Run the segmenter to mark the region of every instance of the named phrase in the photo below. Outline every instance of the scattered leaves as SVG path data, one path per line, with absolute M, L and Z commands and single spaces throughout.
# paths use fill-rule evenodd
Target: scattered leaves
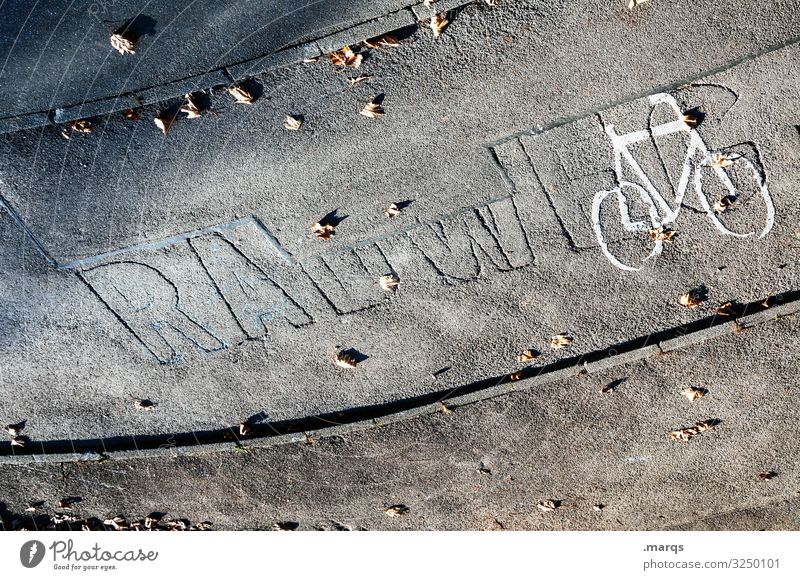
M 74 120 L 69 122 L 68 125 L 74 132 L 87 133 L 93 132 L 94 128 L 92 124 L 89 120 L 84 119 L 82 120 Z
M 283 127 L 287 130 L 296 131 L 300 129 L 303 123 L 303 118 L 298 115 L 287 115 L 283 123 Z
M 735 205 L 736 201 L 736 196 L 729 195 L 721 198 L 712 206 L 712 210 L 716 213 L 722 213 L 730 209 Z
M 688 387 L 680 391 L 684 396 L 691 401 L 704 397 L 708 393 L 708 389 L 697 387 Z
M 674 440 L 687 442 L 695 436 L 704 432 L 714 429 L 719 422 L 720 421 L 710 419 L 708 420 L 698 421 L 694 426 L 678 429 L 670 432 L 670 437 Z
M 757 479 L 760 481 L 768 481 L 778 476 L 777 472 L 771 470 L 769 471 L 765 471 L 761 472 L 757 475 Z
M 397 504 L 388 507 L 384 509 L 384 513 L 390 517 L 394 518 L 403 516 L 407 514 L 410 510 L 407 506 L 401 504 Z
M 543 512 L 550 512 L 555 510 L 559 508 L 561 504 L 561 501 L 549 499 L 541 501 L 536 505 L 538 509 Z
M 715 309 L 716 315 L 721 316 L 731 316 L 735 315 L 735 310 L 734 306 L 732 302 L 726 302 Z
M 373 99 L 364 106 L 360 113 L 360 114 L 370 118 L 375 119 L 383 115 L 385 111 L 381 104 L 378 103 Z
M 237 103 L 250 104 L 254 101 L 254 97 L 241 83 L 237 83 L 228 87 L 227 89 L 230 95 L 234 98 Z
M 561 349 L 566 347 L 572 344 L 573 340 L 569 335 L 562 334 L 551 336 L 551 348 L 556 349 Z
M 697 289 L 693 289 L 681 295 L 678 300 L 679 304 L 690 309 L 694 309 L 703 304 L 703 293 Z
M 649 236 L 651 241 L 657 241 L 672 242 L 677 234 L 677 232 L 668 228 L 664 226 L 659 227 L 654 229 L 649 230 Z
M 354 369 L 357 365 L 357 361 L 346 351 L 342 351 L 337 353 L 334 359 L 335 364 L 343 368 Z
M 384 210 L 384 214 L 387 218 L 391 218 L 395 217 L 401 213 L 401 210 L 397 203 L 392 203 Z
M 329 61 L 335 66 L 343 67 L 358 68 L 361 64 L 363 59 L 363 55 L 354 51 L 348 44 L 339 50 L 331 52 L 326 55 Z
M 159 115 L 155 117 L 154 122 L 156 125 L 162 132 L 165 137 L 168 134 L 176 120 L 176 116 L 174 112 L 170 110 L 166 110 L 159 113 Z
M 331 236 L 335 234 L 335 227 L 330 224 L 325 224 L 318 222 L 311 226 L 311 230 L 318 239 L 324 240 L 328 240 Z
M 186 114 L 188 119 L 196 118 L 201 116 L 202 109 L 193 94 L 190 93 L 185 95 L 185 99 L 179 111 Z
M 530 349 L 525 350 L 518 354 L 516 358 L 518 362 L 522 363 L 526 363 L 531 361 L 538 357 L 540 353 Z
M 434 37 L 439 37 L 443 31 L 449 23 L 449 21 L 444 13 L 443 14 L 433 15 L 430 19 L 429 23 L 429 27 L 433 32 Z
M 400 283 L 399 278 L 392 274 L 388 274 L 383 276 L 379 279 L 379 284 L 384 292 L 395 292 Z
M 110 38 L 110 45 L 121 54 L 135 54 L 135 42 L 130 38 L 126 37 L 125 32 L 116 32 Z

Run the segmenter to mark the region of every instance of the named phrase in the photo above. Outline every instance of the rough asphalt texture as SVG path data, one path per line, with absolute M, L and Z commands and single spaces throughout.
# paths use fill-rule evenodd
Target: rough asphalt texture
M 409 3 L 322 3 L 277 34 L 219 3 L 203 13 L 210 26 L 167 3 L 140 55 L 109 52 L 107 27 L 93 18 L 67 11 L 75 35 L 38 69 L 30 56 L 42 52 L 41 27 L 52 33 L 51 14 L 20 36 L 40 50 L 7 50 L 21 15 L 8 19 L 5 71 L 27 88 L 0 94 L 5 127 L 42 125 L 4 133 L 0 142 L 0 421 L 27 420 L 26 434 L 37 443 L 224 429 L 260 413 L 274 421 L 390 402 L 513 372 L 524 367 L 514 357 L 525 348 L 543 352 L 533 365 L 612 347 L 712 315 L 716 305 L 757 301 L 797 291 L 800 204 L 795 191 L 800 168 L 797 1 L 746 4 L 697 1 L 689 8 L 667 0 L 654 0 L 631 13 L 623 2 L 504 2 L 499 8 L 473 3 L 450 13 L 451 22 L 438 39 L 424 26 L 403 32 L 401 46 L 370 50 L 361 67 L 343 72 L 324 60 L 263 67 L 257 57 L 311 41 L 325 50 L 365 23 L 422 19 L 428 13 Z M 135 514 L 156 509 L 143 498 L 159 498 L 191 519 L 211 519 L 222 527 L 270 527 L 272 520 L 297 519 L 305 528 L 332 520 L 356 528 L 653 528 L 675 526 L 796 527 L 792 398 L 796 384 L 797 322 L 792 317 L 744 334 L 715 339 L 684 354 L 637 362 L 624 370 L 631 377 L 611 399 L 598 399 L 595 375 L 550 384 L 542 392 L 517 393 L 457 410 L 317 444 L 181 459 L 4 467 L 11 512 L 33 499 L 22 492 L 33 473 L 47 498 L 61 493 L 86 497 L 86 512 Z M 654 106 L 648 95 L 668 93 L 682 112 L 695 114 L 697 138 L 710 150 L 743 156 L 725 173 L 740 192 L 736 206 L 721 215 L 706 211 L 691 179 L 683 200 L 676 200 L 689 131 L 631 145 L 634 154 L 669 203 L 681 210 L 669 227 L 678 232 L 660 256 L 641 261 L 654 247 L 645 234 L 622 231 L 619 204 L 602 205 L 598 218 L 606 253 L 593 225 L 593 198 L 634 174 L 615 175 L 607 126 L 621 135 L 680 120 L 666 104 Z M 117 111 L 92 118 L 95 132 L 63 138 L 63 108 L 162 86 L 145 99 L 137 122 Z M 206 89 L 211 108 L 198 119 L 180 119 L 165 138 L 151 120 L 179 106 L 184 90 Z M 714 416 L 724 422 L 712 432 L 683 445 L 668 440 L 668 431 Z M 211 468 L 227 502 L 202 505 L 184 489 L 201 489 Z M 236 104 L 220 85 L 263 71 L 247 81 L 257 97 L 253 104 Z M 724 177 L 703 168 L 704 193 L 710 206 L 725 195 Z M 334 210 L 340 221 L 331 240 L 316 240 L 309 226 Z M 677 304 L 678 295 L 704 285 L 709 300 L 696 310 Z M 357 113 L 373 95 L 384 94 L 385 116 L 369 119 Z M 356 369 L 338 369 L 331 357 L 348 347 L 363 358 Z M 114 3 L 109 22 L 149 13 L 146 7 Z M 411 516 L 390 521 L 379 509 L 383 503 L 408 503 Z M 691 404 L 678 393 L 696 381 L 712 394 Z M 535 514 L 539 499 L 564 499 L 566 508 L 553 514 Z M 386 295 L 378 286 L 378 277 L 393 272 L 401 280 L 398 292 Z M 633 219 L 647 219 L 649 208 L 627 192 Z M 575 340 L 564 350 L 551 350 L 550 336 L 565 332 Z M 210 71 L 225 70 L 187 88 L 174 81 Z M 130 395 L 156 401 L 153 411 L 134 410 Z M 382 214 L 389 202 L 411 202 L 392 220 Z M 304 116 L 300 132 L 282 127 L 287 114 Z M 755 473 L 776 468 L 780 477 L 754 484 Z M 148 481 L 175 480 L 175 488 L 147 489 Z M 641 271 L 621 271 L 608 254 Z M 720 229 L 757 234 L 744 238 L 722 235 Z M 591 500 L 616 506 L 591 512 Z M 347 80 L 361 74 L 371 77 L 351 87 Z M 283 482 L 269 491 L 258 480 Z M 348 512 L 330 513 L 330 506 L 350 506 Z M 502 523 L 479 523 L 477 513 Z

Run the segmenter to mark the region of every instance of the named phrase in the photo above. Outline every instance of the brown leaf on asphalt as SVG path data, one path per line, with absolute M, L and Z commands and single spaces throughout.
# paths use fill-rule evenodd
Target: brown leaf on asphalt
M 155 404 L 154 402 L 148 399 L 139 399 L 134 397 L 130 397 L 132 398 L 135 409 L 140 410 L 150 410 L 154 408 Z
M 179 111 L 186 114 L 188 119 L 196 118 L 201 116 L 202 110 L 193 94 L 190 93 L 185 95 L 185 99 Z
M 572 344 L 573 340 L 569 335 L 562 334 L 551 336 L 551 348 L 556 349 L 561 349 L 566 347 Z
M 388 507 L 384 509 L 384 513 L 390 517 L 394 518 L 403 516 L 407 514 L 410 510 L 407 506 L 401 504 L 397 504 Z
M 711 209 L 716 213 L 722 213 L 730 209 L 735 205 L 736 201 L 736 197 L 731 195 L 723 197 L 716 202 L 715 202 Z
M 385 113 L 385 111 L 381 105 L 373 101 L 367 103 L 359 113 L 370 118 L 375 119 L 379 117 Z
M 12 438 L 16 438 L 20 435 L 23 428 L 21 423 L 17 424 L 11 425 L 4 425 L 3 430 L 9 434 Z
M 687 113 L 682 116 L 682 120 L 688 127 L 693 128 L 697 126 L 700 121 L 698 117 L 690 113 Z
M 538 357 L 539 353 L 531 349 L 527 349 L 518 354 L 516 358 L 518 362 L 522 363 L 526 363 L 531 361 Z
M 369 79 L 373 77 L 370 75 L 359 75 L 358 77 L 348 78 L 346 79 L 350 85 L 351 87 L 356 85 Z
M 384 215 L 388 218 L 395 217 L 401 213 L 401 209 L 399 207 L 397 203 L 391 203 L 384 211 Z
M 337 353 L 334 359 L 335 364 L 343 368 L 349 369 L 353 369 L 357 367 L 357 362 L 347 351 L 342 351 Z
M 628 6 L 629 10 L 633 10 L 640 5 L 648 1 L 649 0 L 629 0 Z
M 602 511 L 606 506 L 603 504 L 594 504 L 592 507 L 593 511 L 598 512 Z
M 26 443 L 25 439 L 24 439 L 20 437 L 13 437 L 11 441 L 11 445 L 14 446 L 25 447 Z
M 139 119 L 139 115 L 137 111 L 134 108 L 124 109 L 123 114 L 126 119 L 130 120 L 135 121 Z
M 727 302 L 715 308 L 715 313 L 720 316 L 734 316 L 735 312 L 734 306 L 732 302 Z
M 651 229 L 649 232 L 649 236 L 651 241 L 658 241 L 673 242 L 674 238 L 677 234 L 677 232 L 668 228 L 664 226 L 660 226 L 659 228 Z
M 69 498 L 65 498 L 57 502 L 56 507 L 59 509 L 72 509 L 72 505 L 73 505 Z
M 390 34 L 385 34 L 381 36 L 364 40 L 364 45 L 371 49 L 376 49 L 394 47 L 398 47 L 400 44 L 399 40 L 394 36 Z
M 732 166 L 735 162 L 735 158 L 727 154 L 719 152 L 714 152 L 716 153 L 711 154 L 708 163 L 711 167 L 718 168 L 722 168 Z
M 312 445 L 316 444 L 317 441 L 318 440 L 308 433 L 304 433 L 304 443 L 307 445 Z
M 347 45 L 337 51 L 330 52 L 326 55 L 328 59 L 334 66 L 356 68 L 360 66 L 363 60 L 363 55 L 354 51 L 349 45 Z
M 698 289 L 693 289 L 681 295 L 678 300 L 679 304 L 686 307 L 690 309 L 694 309 L 703 304 L 703 299 L 702 294 Z
M 708 390 L 704 388 L 694 387 L 688 387 L 680 391 L 684 396 L 691 401 L 704 397 L 708 392 Z
M 240 437 L 241 436 L 246 436 L 251 434 L 252 432 L 252 428 L 245 422 L 241 422 L 238 427 Z
M 429 27 L 433 32 L 434 37 L 439 37 L 442 33 L 449 23 L 449 21 L 444 13 L 443 14 L 433 15 L 429 22 Z
M 241 83 L 237 83 L 228 87 L 227 89 L 229 93 L 234 98 L 237 103 L 249 104 L 253 103 L 254 97 Z
M 156 125 L 162 132 L 165 137 L 168 134 L 176 120 L 176 117 L 173 111 L 165 110 L 160 113 L 154 120 L 154 122 Z
M 296 131 L 300 129 L 302 125 L 303 121 L 302 116 L 291 115 L 287 115 L 283 123 L 283 127 L 287 130 Z
M 379 279 L 379 284 L 384 292 L 395 292 L 400 283 L 399 278 L 392 274 L 388 274 L 383 276 Z
M 512 373 L 508 375 L 508 378 L 511 382 L 519 380 L 522 376 L 522 371 L 517 371 L 519 372 Z
M 116 32 L 110 38 L 110 45 L 121 54 L 135 54 L 135 45 L 134 41 L 127 37 L 122 33 Z
M 769 471 L 760 472 L 757 476 L 758 481 L 768 481 L 778 476 L 777 472 L 771 470 Z
M 328 240 L 331 236 L 335 234 L 335 227 L 330 224 L 324 224 L 317 222 L 311 226 L 311 230 L 318 239 L 324 240 Z
M 604 385 L 604 386 L 600 388 L 599 392 L 602 394 L 612 394 L 616 391 L 617 385 L 613 383 L 610 384 Z
M 68 125 L 73 131 L 83 133 L 89 133 L 93 132 L 94 128 L 92 124 L 89 120 L 74 120 L 69 122 Z
M 440 401 L 440 402 L 437 403 L 438 410 L 443 414 L 452 414 L 453 412 L 451 408 L 449 407 L 444 403 Z
M 718 421 L 709 419 L 709 420 L 698 421 L 694 426 L 678 429 L 670 432 L 670 437 L 674 440 L 687 442 L 695 436 L 701 433 L 714 429 L 718 423 Z
M 543 512 L 550 512 L 555 510 L 559 508 L 561 504 L 561 501 L 549 499 L 541 501 L 536 505 L 538 509 Z

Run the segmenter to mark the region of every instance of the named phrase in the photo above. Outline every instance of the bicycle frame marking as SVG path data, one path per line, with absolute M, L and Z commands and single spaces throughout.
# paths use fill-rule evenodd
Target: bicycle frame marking
M 649 96 L 650 102 L 654 107 L 660 104 L 667 104 L 678 116 L 678 120 L 665 123 L 642 130 L 619 135 L 611 124 L 605 126 L 605 132 L 612 143 L 617 186 L 609 191 L 599 191 L 594 195 L 591 216 L 593 229 L 601 249 L 611 263 L 622 270 L 637 271 L 641 269 L 624 263 L 611 252 L 605 239 L 600 218 L 601 204 L 612 194 L 616 195 L 623 228 L 630 232 L 644 232 L 664 226 L 675 221 L 679 214 L 691 178 L 694 173 L 693 185 L 702 208 L 717 230 L 722 234 L 742 238 L 752 236 L 755 232 L 741 234 L 730 230 L 722 224 L 703 193 L 702 169 L 710 167 L 731 196 L 736 197 L 736 189 L 724 168 L 704 165 L 710 154 L 709 150 L 699 133 L 680 119 L 683 114 L 674 98 L 668 94 L 661 93 Z M 686 155 L 676 190 L 675 208 L 671 207 L 651 181 L 628 149 L 630 145 L 657 137 L 669 135 L 676 133 L 689 133 L 689 141 Z M 742 156 L 736 159 L 751 171 L 756 179 L 766 208 L 766 223 L 758 238 L 764 237 L 774 226 L 774 208 L 764 177 L 751 161 Z M 633 189 L 638 194 L 649 211 L 650 225 L 642 221 L 632 221 L 623 188 Z M 622 165 L 623 159 L 635 173 L 640 183 L 624 180 Z M 663 242 L 656 239 L 653 249 L 643 262 L 660 255 L 663 249 Z M 704 160 L 697 166 L 693 161 L 699 152 Z

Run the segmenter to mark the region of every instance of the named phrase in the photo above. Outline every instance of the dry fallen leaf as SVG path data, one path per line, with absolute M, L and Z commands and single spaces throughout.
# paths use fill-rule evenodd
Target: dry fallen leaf
M 168 134 L 176 120 L 176 115 L 171 111 L 167 110 L 162 112 L 153 120 L 156 125 L 162 132 L 165 137 Z
M 563 348 L 572 344 L 573 340 L 570 336 L 563 334 L 552 336 L 551 341 L 551 348 L 555 349 L 559 349 Z
M 694 426 L 678 429 L 670 432 L 670 437 L 674 440 L 687 442 L 696 435 L 714 429 L 719 422 L 715 420 L 704 420 L 697 422 Z
M 424 7 L 431 8 L 432 4 L 437 0 L 423 0 Z
M 691 401 L 697 399 L 702 398 L 708 393 L 707 389 L 695 387 L 688 387 L 680 391 L 684 396 Z
M 598 512 L 602 511 L 606 506 L 603 504 L 596 504 L 592 506 L 593 511 Z
M 401 209 L 399 207 L 396 203 L 391 203 L 384 211 L 384 215 L 388 218 L 395 217 L 401 213 Z
M 702 294 L 698 289 L 694 289 L 685 293 L 680 296 L 678 301 L 681 305 L 691 309 L 697 308 L 699 306 L 704 303 L 703 299 Z
M 121 54 L 135 54 L 135 48 L 134 41 L 118 32 L 113 34 L 110 38 L 110 45 Z
M 384 513 L 393 518 L 403 516 L 407 514 L 411 510 L 406 506 L 401 504 L 397 504 L 388 507 L 384 509 Z
M 151 410 L 156 404 L 150 400 L 146 399 L 139 399 L 134 397 L 130 397 L 133 399 L 134 408 L 138 410 Z
M 399 40 L 394 36 L 390 34 L 385 34 L 381 36 L 368 39 L 364 41 L 364 45 L 372 49 L 377 49 L 391 47 L 398 47 L 400 44 Z
M 533 350 L 529 349 L 518 354 L 516 358 L 518 362 L 522 363 L 526 363 L 531 361 L 535 359 L 539 354 L 539 353 Z
M 778 475 L 777 472 L 771 470 L 769 471 L 760 472 L 757 476 L 758 481 L 766 481 L 770 480 L 774 478 Z
M 241 84 L 235 84 L 227 88 L 228 92 L 232 95 L 237 103 L 250 104 L 253 102 L 254 98 L 252 94 Z
M 729 155 L 724 153 L 718 152 L 714 152 L 710 157 L 708 161 L 708 165 L 715 168 L 722 168 L 734 165 L 735 157 Z
M 85 119 L 83 120 L 74 120 L 69 122 L 68 124 L 71 129 L 76 132 L 85 133 L 91 133 L 94 129 L 94 128 L 90 121 Z
M 183 104 L 180 109 L 180 111 L 186 114 L 189 119 L 200 117 L 202 110 L 194 96 L 190 93 L 185 95 L 185 99 Z
M 129 120 L 135 121 L 139 119 L 139 117 L 138 112 L 134 109 L 130 108 L 123 111 L 123 115 Z
M 385 111 L 381 105 L 373 101 L 372 101 L 363 106 L 365 107 L 359 113 L 370 118 L 375 119 L 383 115 Z
M 321 56 L 314 56 L 310 57 L 306 57 L 303 59 L 303 63 L 309 64 L 310 63 L 314 63 L 318 61 L 320 57 Z
M 628 6 L 629 10 L 633 10 L 635 8 L 649 0 L 629 0 Z
M 398 278 L 392 274 L 388 274 L 383 276 L 379 279 L 379 284 L 384 292 L 395 292 L 400 282 Z
M 358 77 L 350 78 L 345 79 L 347 80 L 351 87 L 356 85 L 369 79 L 372 78 L 371 75 L 359 75 Z
M 72 509 L 72 503 L 68 497 L 57 502 L 56 507 L 59 509 Z
M 727 302 L 715 308 L 715 313 L 720 316 L 732 316 L 736 313 L 732 302 Z
M 543 512 L 548 512 L 556 510 L 560 506 L 561 502 L 557 500 L 548 499 L 541 501 L 536 505 L 538 509 Z
M 452 414 L 453 412 L 451 408 L 449 407 L 444 403 L 440 401 L 440 402 L 437 403 L 438 410 L 443 414 Z
M 522 376 L 522 372 L 518 371 L 509 375 L 508 376 L 509 381 L 515 381 L 519 380 Z
M 18 437 L 21 433 L 21 432 L 24 427 L 20 427 L 21 423 L 19 424 L 9 425 L 5 425 L 2 429 L 6 432 L 13 438 Z
M 722 213 L 732 208 L 735 204 L 736 200 L 735 196 L 730 195 L 723 197 L 719 200 L 712 206 L 712 210 L 716 213 Z
M 673 242 L 674 238 L 677 234 L 677 232 L 668 228 L 664 226 L 659 227 L 654 229 L 649 230 L 649 236 L 651 241 L 658 241 Z
M 330 62 L 335 66 L 357 68 L 361 65 L 363 59 L 363 55 L 352 50 L 351 46 L 347 45 L 340 50 L 331 52 L 326 55 Z
M 311 228 L 312 231 L 318 239 L 324 240 L 328 240 L 331 236 L 335 234 L 335 227 L 330 224 L 323 224 L 319 222 L 313 224 Z
M 433 32 L 434 37 L 439 37 L 444 29 L 446 28 L 450 21 L 447 19 L 445 14 L 439 14 L 431 17 L 429 24 L 429 27 Z
M 693 128 L 699 124 L 699 118 L 691 113 L 687 113 L 682 116 L 682 120 L 688 127 Z
M 287 130 L 295 131 L 299 130 L 302 125 L 303 121 L 302 117 L 293 115 L 287 115 L 284 120 L 283 127 Z
M 240 436 L 246 436 L 251 434 L 252 432 L 252 428 L 245 422 L 241 422 L 238 427 Z
M 14 446 L 25 447 L 26 442 L 25 439 L 19 437 L 16 437 L 12 438 L 11 443 L 12 447 Z
M 307 445 L 312 445 L 316 444 L 317 440 L 311 435 L 307 433 L 304 433 L 304 443 Z
M 356 368 L 357 362 L 349 353 L 345 351 L 340 351 L 334 358 L 335 364 L 343 368 L 352 369 Z
M 599 392 L 602 394 L 613 394 L 618 386 L 613 383 L 605 385 L 604 386 L 600 388 Z

